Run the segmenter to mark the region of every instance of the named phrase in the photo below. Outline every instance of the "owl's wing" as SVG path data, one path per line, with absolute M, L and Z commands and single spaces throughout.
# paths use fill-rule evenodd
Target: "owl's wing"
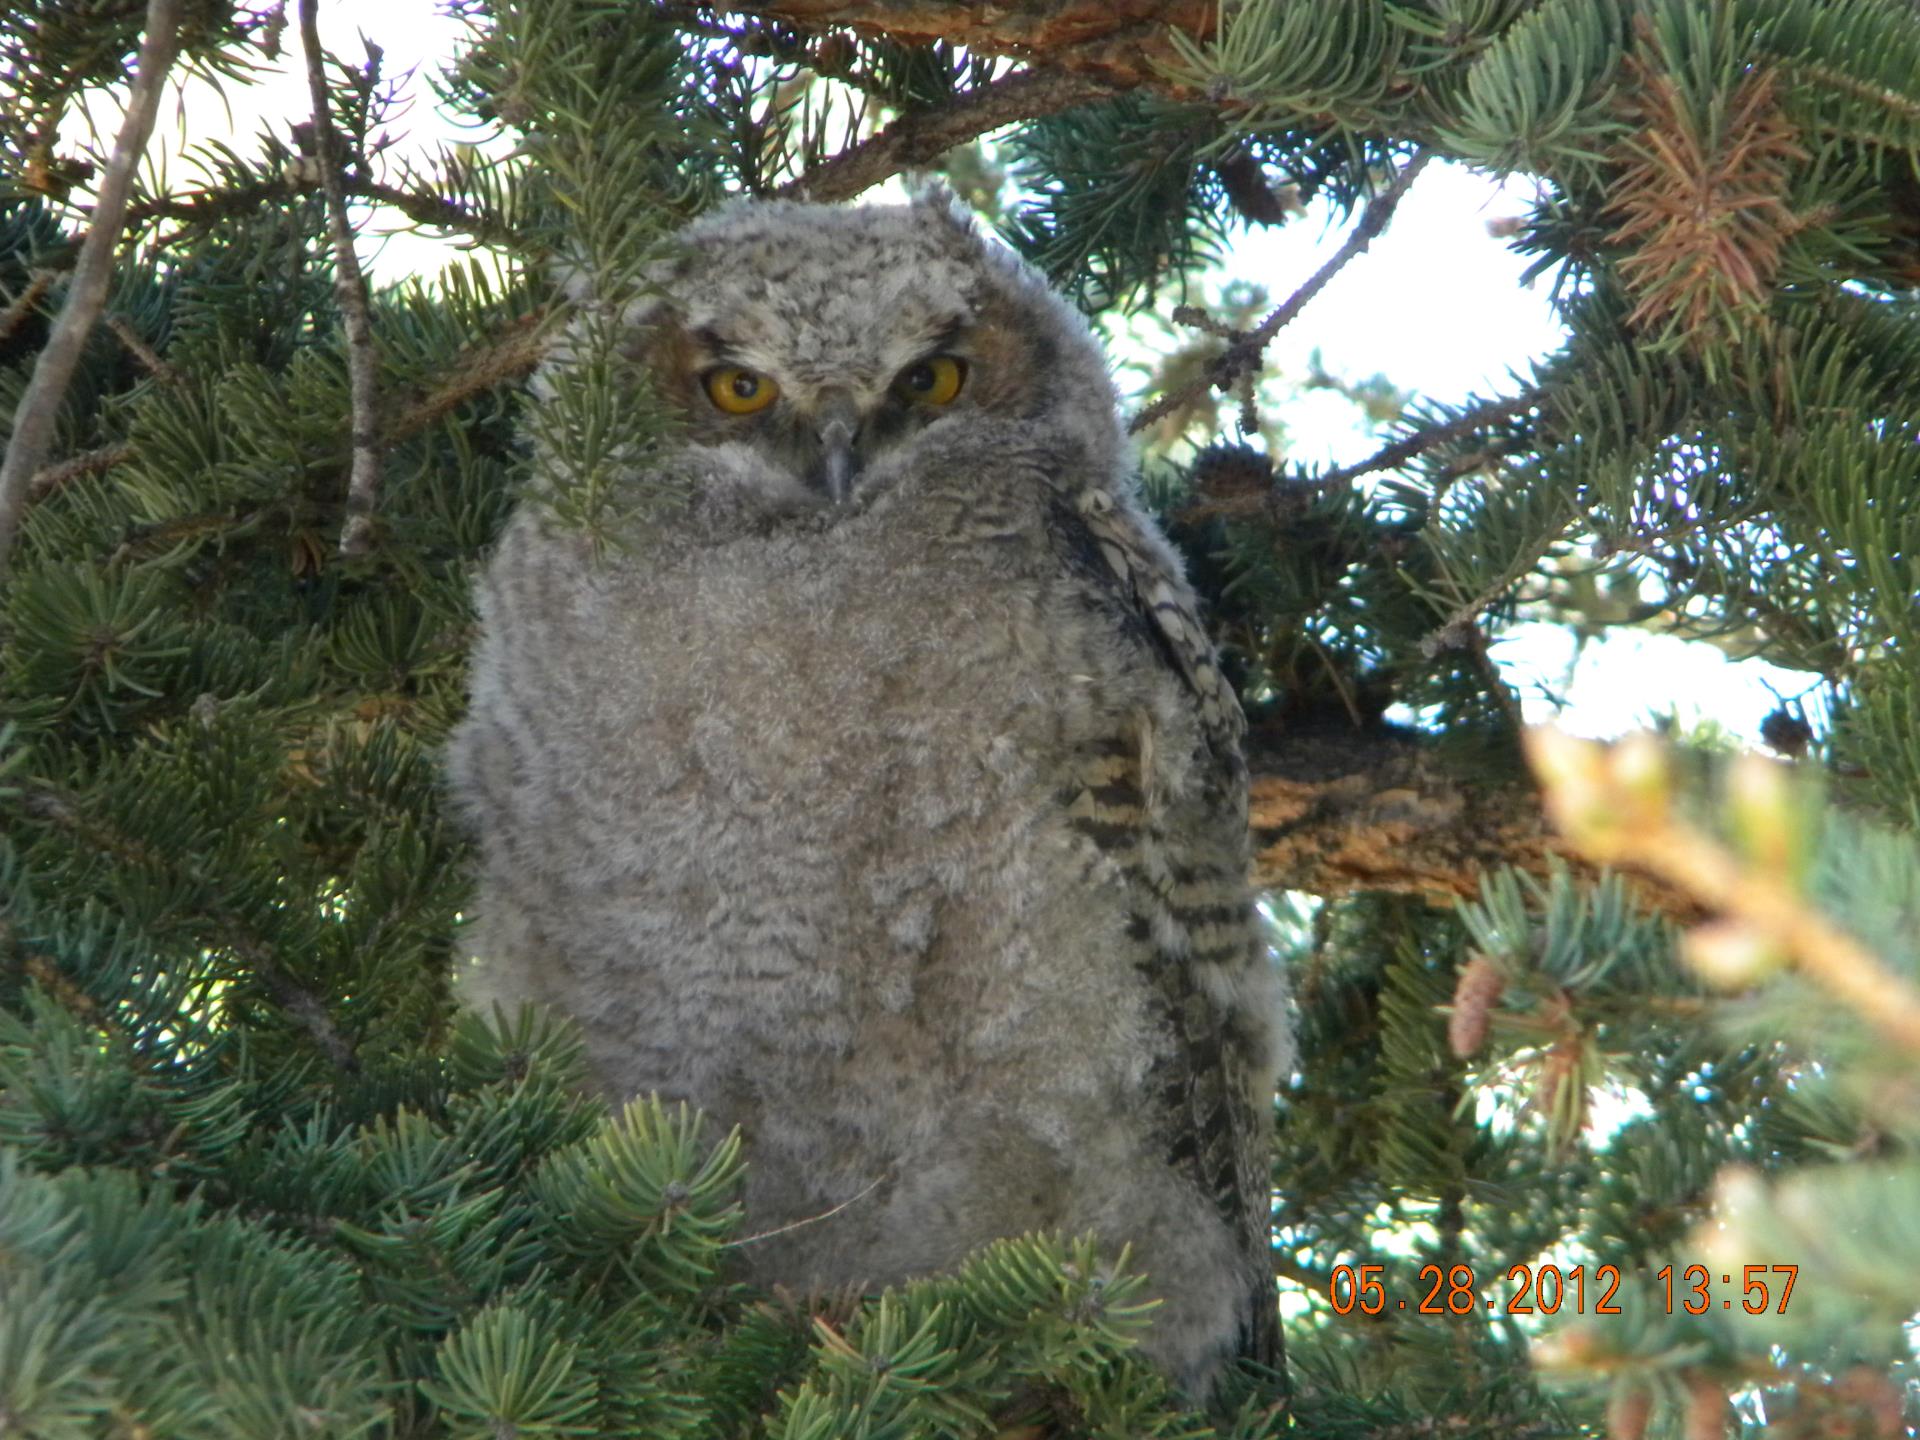
M 1281 1349 L 1271 1267 L 1269 1220 L 1271 1110 L 1268 1018 L 1235 1008 L 1236 997 L 1260 992 L 1239 982 L 1266 963 L 1247 880 L 1245 721 L 1171 548 L 1136 513 L 1102 490 L 1059 501 L 1050 527 L 1057 553 L 1121 627 L 1139 637 L 1146 664 L 1156 659 L 1179 676 L 1194 705 L 1207 753 L 1195 756 L 1202 782 L 1176 801 L 1155 796 L 1151 739 L 1134 734 L 1117 734 L 1088 754 L 1065 794 L 1071 823 L 1119 866 L 1125 878 L 1130 910 L 1127 934 L 1136 967 L 1154 988 L 1172 1043 L 1154 1062 L 1168 1163 L 1188 1174 L 1243 1240 L 1246 1290 L 1242 1354 L 1277 1368 Z
M 1135 514 L 1104 489 L 1090 488 L 1076 497 L 1075 508 L 1119 593 L 1148 626 L 1156 644 L 1190 689 L 1210 744 L 1221 760 L 1238 772 L 1243 764 L 1241 742 L 1246 726 L 1238 698 L 1219 668 L 1216 651 L 1199 617 L 1193 594 L 1166 542 L 1141 525 Z

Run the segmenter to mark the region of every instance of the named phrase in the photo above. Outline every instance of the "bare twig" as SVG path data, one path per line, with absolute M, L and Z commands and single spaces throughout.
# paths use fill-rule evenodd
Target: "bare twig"
M 138 332 L 126 317 L 118 314 L 108 314 L 103 323 L 154 378 L 169 386 L 179 386 L 184 382 L 180 372 L 159 356 Z
M 939 108 L 907 113 L 867 140 L 839 154 L 775 192 L 782 197 L 827 202 L 847 199 L 907 168 L 931 163 L 948 150 L 1002 126 L 1055 113 L 1101 97 L 1109 91 L 1096 80 L 1051 72 L 1023 71 L 980 87 Z
M 234 945 L 234 950 L 248 962 L 253 974 L 276 1005 L 294 1020 L 335 1067 L 346 1074 L 358 1072 L 360 1064 L 354 1045 L 340 1030 L 321 998 L 293 978 L 266 947 L 243 930 L 244 938 Z
M 29 499 L 36 501 L 67 483 L 84 476 L 103 472 L 131 458 L 136 452 L 131 444 L 123 442 L 88 451 L 38 471 L 28 484 Z
M 1330 471 L 1310 483 L 1330 489 L 1345 486 L 1364 474 L 1399 468 L 1427 451 L 1450 441 L 1464 438 L 1479 430 L 1523 414 L 1540 404 L 1541 392 L 1535 389 L 1507 399 L 1482 405 L 1449 421 L 1418 429 L 1385 446 L 1364 461 Z
M 91 330 L 104 305 L 116 261 L 115 251 L 127 210 L 135 170 L 153 128 L 163 86 L 177 49 L 179 0 L 148 0 L 146 25 L 125 117 L 100 184 L 89 233 L 77 262 L 66 301 L 19 404 L 4 462 L 0 462 L 0 567 L 4 564 L 26 510 L 31 480 L 42 467 L 63 399 Z
M 890 1177 L 884 1175 L 874 1179 L 859 1191 L 826 1211 L 816 1215 L 807 1216 L 793 1222 L 727 1242 L 722 1248 L 738 1248 L 781 1235 L 829 1219 L 845 1210 L 870 1194 Z
M 515 320 L 499 334 L 461 352 L 436 386 L 385 419 L 380 431 L 383 444 L 395 444 L 413 437 L 472 397 L 529 374 L 543 355 L 549 338 L 545 326 L 550 313 L 542 309 Z
M 372 542 L 372 517 L 380 480 L 380 451 L 375 417 L 377 366 L 366 285 L 355 253 L 343 182 L 341 145 L 332 121 L 317 23 L 317 0 L 299 0 L 299 19 L 313 113 L 315 157 L 324 191 L 336 269 L 335 295 L 341 311 L 346 341 L 352 423 L 350 480 L 339 550 L 344 555 L 364 554 Z
M 34 310 L 57 277 L 56 271 L 40 267 L 33 272 L 27 285 L 0 315 L 0 341 L 4 341 Z
M 1484 428 L 1525 413 L 1541 402 L 1541 391 L 1530 390 L 1520 395 L 1483 405 L 1453 419 L 1418 429 L 1388 444 L 1364 460 L 1314 477 L 1287 477 L 1284 491 L 1298 494 L 1344 488 L 1362 476 L 1379 471 L 1397 469 L 1426 452 L 1451 441 L 1463 439 Z M 1189 507 L 1196 516 L 1247 517 L 1267 511 L 1275 505 L 1276 486 L 1269 484 L 1254 488 L 1242 486 L 1227 494 L 1204 491 Z M 1483 450 L 1474 463 L 1483 463 L 1488 452 Z
M 1250 332 L 1225 332 L 1229 342 L 1224 351 L 1194 381 L 1164 395 L 1138 413 L 1129 424 L 1129 433 L 1136 433 L 1195 400 L 1211 387 L 1226 393 L 1261 364 L 1265 347 L 1353 258 L 1365 252 L 1386 227 L 1405 192 L 1432 156 L 1424 149 L 1413 156 L 1384 190 L 1370 201 L 1343 245 L 1320 269 Z M 1222 333 L 1217 325 L 1201 325 L 1211 333 Z M 1190 312 L 1180 318 L 1199 323 Z

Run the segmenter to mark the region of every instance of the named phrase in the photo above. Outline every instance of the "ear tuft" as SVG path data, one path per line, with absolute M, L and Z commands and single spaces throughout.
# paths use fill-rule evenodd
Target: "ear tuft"
M 911 206 L 916 215 L 939 223 L 959 236 L 971 239 L 976 235 L 973 214 L 943 179 L 933 177 L 920 186 L 912 195 Z

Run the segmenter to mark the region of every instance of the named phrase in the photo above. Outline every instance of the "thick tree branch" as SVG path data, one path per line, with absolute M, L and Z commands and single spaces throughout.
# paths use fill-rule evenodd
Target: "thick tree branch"
M 1509 865 L 1543 876 L 1557 859 L 1577 872 L 1590 869 L 1547 822 L 1535 786 L 1517 765 L 1477 763 L 1414 733 L 1383 726 L 1363 728 L 1331 725 L 1255 732 L 1249 739 L 1254 884 L 1260 889 L 1291 889 L 1331 897 L 1373 890 L 1415 895 L 1443 905 L 1478 894 L 1484 872 Z M 1636 886 L 1646 903 L 1679 919 L 1696 918 L 1700 908 L 1675 887 L 1635 874 Z
M 904 169 L 929 164 L 950 149 L 1003 126 L 1068 109 L 1107 94 L 1106 87 L 1089 78 L 1039 71 L 1025 71 L 990 83 L 939 108 L 907 113 L 871 138 L 835 156 L 776 192 L 783 197 L 826 202 L 848 199 Z
M 115 268 L 115 252 L 129 203 L 135 169 L 151 135 L 166 77 L 177 51 L 179 0 L 149 0 L 145 30 L 125 117 L 101 181 L 92 227 L 82 248 L 64 306 L 18 405 L 4 461 L 0 463 L 0 567 L 4 564 L 25 512 L 32 480 L 41 469 L 54 432 L 59 409 L 94 324 L 102 310 Z
M 735 12 L 782 21 L 810 30 L 843 28 L 913 44 L 943 41 L 983 54 L 1008 55 L 1038 63 L 1053 71 L 1086 77 L 1116 88 L 1149 86 L 1166 93 L 1179 92 L 1164 71 L 1178 59 L 1167 37 L 1172 29 L 1196 38 L 1211 37 L 1216 23 L 1216 6 L 1208 0 L 1059 0 L 1047 6 L 958 4 L 948 0 L 772 0 L 732 7 Z
M 1427 742 L 1405 731 L 1330 727 L 1249 736 L 1252 787 L 1250 820 L 1255 856 L 1254 880 L 1260 888 L 1300 890 L 1327 896 L 1370 890 L 1417 894 L 1443 902 L 1477 892 L 1480 871 L 1506 862 L 1544 869 L 1550 836 L 1529 781 L 1517 770 L 1498 777 L 1455 773 Z

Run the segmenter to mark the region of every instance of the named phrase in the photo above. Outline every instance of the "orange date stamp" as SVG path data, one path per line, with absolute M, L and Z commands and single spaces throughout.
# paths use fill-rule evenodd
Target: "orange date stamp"
M 1427 1264 L 1417 1274 L 1424 1292 L 1410 1297 L 1391 1298 L 1382 1277 L 1387 1267 L 1377 1264 L 1335 1266 L 1329 1282 L 1329 1300 L 1337 1314 L 1379 1315 L 1390 1310 L 1421 1314 L 1462 1316 L 1481 1311 L 1517 1316 L 1567 1314 L 1622 1315 L 1617 1299 L 1623 1275 L 1619 1267 L 1605 1263 L 1593 1268 L 1542 1263 L 1536 1266 L 1517 1264 L 1507 1268 L 1500 1294 L 1483 1291 L 1471 1266 Z M 1680 1267 L 1668 1263 L 1653 1277 L 1663 1289 L 1665 1313 L 1702 1315 L 1716 1309 L 1732 1312 L 1737 1307 L 1749 1315 L 1784 1314 L 1797 1277 L 1797 1265 L 1746 1265 L 1736 1278 L 1731 1272 L 1715 1273 L 1699 1263 Z

